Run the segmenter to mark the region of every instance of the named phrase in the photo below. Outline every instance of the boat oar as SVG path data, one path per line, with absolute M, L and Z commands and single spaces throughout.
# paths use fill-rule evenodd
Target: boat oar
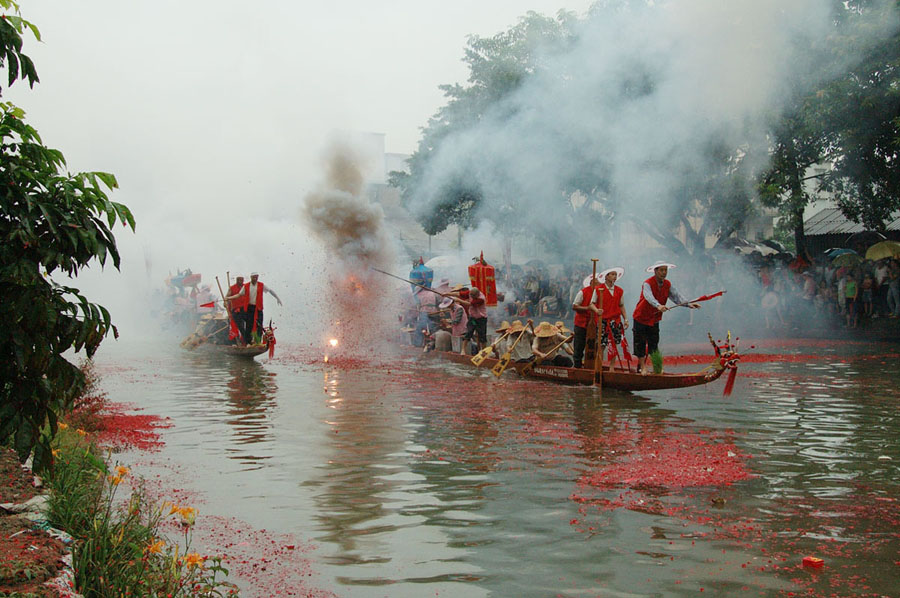
M 523 374 L 530 372 L 534 367 L 541 364 L 544 358 L 534 358 L 536 359 L 528 363 L 522 370 Z M 574 335 L 570 335 L 547 352 L 548 355 L 553 353 L 559 349 L 565 344 L 571 341 L 574 337 Z M 596 362 L 596 356 L 595 359 Z
M 480 366 L 483 362 L 492 352 L 498 343 L 508 336 L 511 333 L 508 331 L 490 345 L 479 351 L 476 355 L 471 358 L 471 362 L 476 366 Z
M 594 357 L 594 386 L 600 391 L 602 397 L 602 375 L 603 367 L 602 334 L 601 327 L 603 322 L 602 317 L 598 317 L 597 331 L 596 342 L 595 340 L 596 351 Z M 612 336 L 610 329 L 609 335 Z
M 226 311 L 228 315 L 231 324 L 238 333 L 239 344 L 244 345 L 243 339 L 240 335 L 241 332 L 239 328 L 233 318 L 233 315 L 231 311 L 230 306 L 225 298 L 218 276 L 216 276 L 216 280 L 218 288 L 219 288 L 223 303 L 226 307 Z
M 602 340 L 602 333 L 601 328 L 603 320 L 602 317 L 602 302 L 600 308 L 600 314 L 597 318 L 596 335 L 594 342 L 595 351 L 594 354 L 594 386 L 600 390 L 602 397 L 602 368 L 603 360 L 601 340 Z M 591 286 L 593 295 L 596 291 L 595 289 L 600 285 L 596 279 L 596 270 L 598 259 L 592 258 L 593 273 Z
M 498 362 L 492 369 L 491 371 L 495 376 L 499 378 L 508 366 L 511 360 L 512 351 L 514 350 L 516 346 L 527 331 L 528 327 L 533 325 L 533 321 L 529 319 L 522 331 L 521 331 L 511 347 L 507 350 Z

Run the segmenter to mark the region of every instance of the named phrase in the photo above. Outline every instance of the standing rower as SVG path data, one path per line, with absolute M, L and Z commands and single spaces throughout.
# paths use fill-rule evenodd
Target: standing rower
M 246 344 L 253 344 L 254 340 L 252 335 L 257 334 L 262 335 L 263 321 L 263 294 L 268 293 L 272 295 L 281 307 L 282 302 L 276 293 L 261 282 L 258 281 L 259 274 L 253 271 L 250 276 L 250 282 L 244 284 L 242 289 L 235 295 L 231 295 L 225 298 L 231 300 L 241 297 L 246 297 L 247 304 L 247 308 L 244 339 Z
M 236 344 L 243 344 L 243 339 L 246 338 L 246 319 L 247 297 L 240 293 L 244 284 L 244 280 L 243 276 L 239 275 L 235 277 L 235 284 L 231 285 L 228 290 L 228 297 L 235 296 L 236 298 L 227 302 L 226 308 L 230 310 L 232 318 L 232 329 L 229 334 L 229 340 L 234 340 Z
M 645 374 L 650 354 L 658 350 L 659 336 L 659 323 L 664 312 L 671 309 L 665 305 L 670 297 L 678 304 L 685 304 L 692 309 L 701 307 L 696 303 L 687 303 L 666 278 L 669 268 L 676 268 L 674 264 L 663 262 L 657 262 L 647 268 L 646 272 L 652 272 L 653 276 L 645 280 L 642 286 L 642 291 L 633 314 L 634 322 L 633 335 L 634 353 L 637 358 L 637 371 Z
M 602 299 L 597 302 L 601 307 L 602 320 L 601 325 L 601 354 L 606 354 L 608 345 L 610 341 L 609 336 L 612 335 L 612 341 L 616 347 L 621 344 L 624 331 L 628 327 L 628 323 L 624 316 L 624 290 L 615 283 L 624 275 L 624 267 L 612 267 L 600 273 L 599 278 L 603 283 L 594 291 L 601 295 Z M 611 358 L 608 365 L 612 365 Z
M 594 288 L 597 281 L 590 275 L 584 282 L 584 286 L 576 295 L 573 301 L 572 308 L 575 312 L 574 323 L 574 350 L 573 355 L 575 368 L 582 368 L 589 325 L 596 327 L 597 319 L 602 313 L 600 296 L 595 296 Z

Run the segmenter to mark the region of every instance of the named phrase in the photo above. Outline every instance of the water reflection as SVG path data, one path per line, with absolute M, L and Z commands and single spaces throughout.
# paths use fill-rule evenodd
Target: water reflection
M 270 437 L 272 425 L 269 412 L 273 406 L 278 389 L 275 374 L 267 371 L 262 365 L 253 360 L 239 359 L 232 359 L 229 365 L 229 377 L 225 390 L 228 408 L 226 422 L 232 426 L 237 445 L 253 444 L 265 441 Z M 237 458 L 248 459 L 245 455 Z M 268 457 L 258 457 L 255 459 L 264 459 Z
M 236 487 L 246 482 L 245 501 L 233 489 L 223 494 L 224 508 L 271 514 L 270 521 L 317 541 L 316 566 L 336 585 L 336 594 L 356 597 L 483 596 L 661 596 L 742 594 L 777 595 L 781 592 L 852 595 L 852 579 L 865 579 L 871 593 L 893 595 L 896 556 L 900 551 L 897 463 L 900 457 L 896 361 L 885 363 L 840 346 L 820 360 L 747 364 L 731 399 L 721 397 L 722 383 L 683 391 L 630 394 L 558 386 L 441 367 L 339 368 L 330 365 L 289 371 L 288 365 L 189 358 L 169 377 L 153 384 L 172 396 L 180 451 L 202 438 L 203 459 L 221 455 L 256 465 L 254 473 L 232 477 Z M 584 476 L 629 464 L 641 451 L 655 459 L 679 454 L 652 447 L 675 448 L 682 434 L 685 438 L 729 442 L 747 455 L 754 478 L 714 487 L 649 487 L 641 476 L 620 475 L 616 485 L 583 487 Z M 826 558 L 828 575 L 815 578 L 797 564 L 805 553 Z M 214 486 L 222 482 L 216 471 L 200 471 L 196 483 Z
M 183 431 L 196 435 L 197 440 L 203 439 L 207 444 L 213 442 L 217 427 L 224 423 L 229 433 L 222 436 L 230 439 L 223 449 L 229 457 L 252 469 L 260 467 L 262 462 L 269 458 L 273 429 L 272 413 L 279 390 L 275 373 L 256 361 L 224 355 L 212 349 L 184 352 L 178 362 L 173 382 L 177 396 L 187 399 L 182 408 L 190 411 L 191 416 L 182 425 Z M 185 429 L 185 425 L 196 426 Z

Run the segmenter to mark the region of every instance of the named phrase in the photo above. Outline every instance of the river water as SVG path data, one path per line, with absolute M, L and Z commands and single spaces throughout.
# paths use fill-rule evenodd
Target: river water
M 249 362 L 200 352 L 175 352 L 168 344 L 116 345 L 101 352 L 96 361 L 108 399 L 171 418 L 159 453 L 124 453 L 117 457 L 199 508 L 198 533 L 204 519 L 209 551 L 249 549 L 249 555 L 234 570 L 247 595 L 531 597 L 733 595 L 900 596 L 900 419 L 896 345 L 808 341 L 760 343 L 752 350 L 744 340 L 746 354 L 732 397 L 722 397 L 723 380 L 691 389 L 628 394 L 521 380 L 510 374 L 501 379 L 456 365 L 392 359 L 377 363 L 338 357 L 325 364 L 317 350 L 279 345 L 275 358 Z M 694 352 L 701 363 L 682 367 L 701 370 L 711 351 L 669 344 L 667 353 Z M 802 567 L 804 556 L 823 558 L 823 568 Z M 272 534 L 261 542 L 249 529 Z

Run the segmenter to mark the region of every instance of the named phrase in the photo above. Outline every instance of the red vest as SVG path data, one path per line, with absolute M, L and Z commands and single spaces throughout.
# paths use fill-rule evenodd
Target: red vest
M 596 322 L 595 316 L 592 312 L 576 311 L 574 318 L 574 326 L 582 328 L 587 328 L 588 324 Z M 594 291 L 593 287 L 589 286 L 582 289 L 582 297 L 581 306 L 586 307 L 590 304 L 590 301 Z M 600 306 L 600 301 L 596 301 L 594 305 Z
M 611 294 L 605 284 L 598 287 L 602 297 L 602 317 L 604 320 L 613 319 L 618 319 L 622 312 L 620 306 L 624 292 L 622 288 L 615 284 Z
M 657 324 L 662 319 L 662 313 L 643 298 L 643 289 L 633 314 L 634 320 L 643 324 L 650 326 Z M 660 305 L 665 305 L 668 299 L 671 283 L 665 279 L 661 285 L 657 281 L 656 276 L 654 275 L 643 282 L 650 285 L 652 293 L 654 297 Z
M 257 281 L 256 309 L 257 313 L 263 310 L 263 283 Z M 244 284 L 244 289 L 245 295 L 242 299 L 246 302 L 245 305 L 249 305 L 250 287 L 250 282 Z
M 230 301 L 232 311 L 245 311 L 248 304 L 248 298 L 245 292 L 245 295 L 235 298 Z M 228 294 L 230 296 L 234 295 L 240 292 L 242 285 L 235 284 L 229 287 Z

